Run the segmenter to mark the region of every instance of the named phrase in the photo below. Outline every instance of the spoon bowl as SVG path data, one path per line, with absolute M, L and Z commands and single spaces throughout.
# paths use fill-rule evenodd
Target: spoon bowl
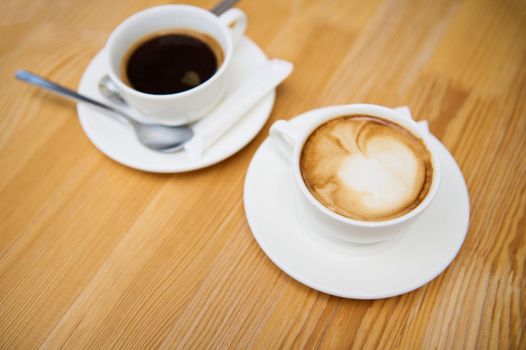
M 189 127 L 175 127 L 153 124 L 140 124 L 140 127 L 134 126 L 134 128 L 139 142 L 148 148 L 159 152 L 168 153 L 176 152 L 182 149 L 185 143 L 193 137 L 193 130 Z
M 145 124 L 138 122 L 121 110 L 108 105 L 83 95 L 37 75 L 24 70 L 18 70 L 15 75 L 17 79 L 47 90 L 52 92 L 60 96 L 95 107 L 100 110 L 113 116 L 124 124 L 132 127 L 139 142 L 147 148 L 158 152 L 169 153 L 178 151 L 182 149 L 185 143 L 192 139 L 194 134 L 192 129 L 188 126 L 168 126 L 156 124 Z

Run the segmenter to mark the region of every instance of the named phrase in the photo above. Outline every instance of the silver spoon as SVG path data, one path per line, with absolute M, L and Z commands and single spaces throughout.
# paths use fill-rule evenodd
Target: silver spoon
M 191 128 L 187 126 L 168 126 L 153 124 L 143 124 L 138 122 L 119 109 L 110 106 L 97 101 L 36 75 L 24 70 L 18 70 L 14 76 L 18 79 L 50 91 L 63 97 L 94 106 L 105 112 L 109 112 L 122 122 L 131 126 L 134 130 L 139 142 L 148 148 L 155 151 L 168 153 L 177 151 L 181 149 L 185 143 L 193 137 L 193 132 Z
M 221 1 L 213 7 L 210 11 L 211 12 L 216 15 L 218 16 L 230 8 L 240 0 L 224 0 L 222 1 Z
M 108 75 L 104 75 L 99 81 L 98 88 L 102 95 L 111 102 L 120 105 L 126 105 L 127 107 L 127 102 L 122 98 L 119 87 L 114 83 Z
M 127 102 L 123 98 L 120 91 L 119 87 L 114 83 L 108 75 L 104 75 L 99 81 L 98 88 L 102 95 L 111 102 L 112 102 L 118 105 L 127 105 Z M 210 11 L 217 16 L 221 15 L 223 13 L 230 8 L 240 0 L 223 0 L 214 6 Z

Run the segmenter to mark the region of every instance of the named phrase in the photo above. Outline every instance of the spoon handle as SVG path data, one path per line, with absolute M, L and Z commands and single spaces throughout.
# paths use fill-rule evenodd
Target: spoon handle
M 16 78 L 20 80 L 39 87 L 43 88 L 63 97 L 76 101 L 92 105 L 97 107 L 101 109 L 112 113 L 129 120 L 128 116 L 124 115 L 124 113 L 110 106 L 80 94 L 76 92 L 58 84 L 50 81 L 42 77 L 24 70 L 18 70 L 15 74 Z
M 220 15 L 240 0 L 223 0 L 212 8 L 210 11 L 211 12 L 218 16 Z

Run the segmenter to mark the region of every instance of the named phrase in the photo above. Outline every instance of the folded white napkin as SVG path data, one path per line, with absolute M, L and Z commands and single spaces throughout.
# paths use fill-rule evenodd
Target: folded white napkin
M 248 110 L 283 81 L 291 72 L 294 66 L 289 62 L 278 59 L 273 59 L 268 61 L 250 78 L 232 93 L 228 96 L 205 118 L 196 123 L 193 127 L 194 133 L 194 137 L 184 145 L 185 149 L 192 158 L 198 158 L 202 155 L 204 151 L 214 143 L 238 121 L 245 115 Z

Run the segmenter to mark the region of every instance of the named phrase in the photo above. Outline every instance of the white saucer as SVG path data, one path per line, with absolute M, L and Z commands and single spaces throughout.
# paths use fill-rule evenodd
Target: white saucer
M 124 165 L 137 169 L 151 172 L 170 173 L 189 171 L 206 167 L 221 161 L 237 152 L 252 140 L 262 128 L 270 115 L 274 103 L 275 95 L 275 89 L 259 102 L 228 132 L 205 152 L 200 159 L 191 159 L 185 151 L 169 154 L 158 153 L 145 148 L 135 138 L 132 129 L 105 115 L 87 106 L 79 104 L 77 108 L 80 122 L 84 131 L 93 144 L 102 152 L 112 159 Z M 249 76 L 257 71 L 258 66 L 267 59 L 265 55 L 259 47 L 249 39 L 245 37 L 240 43 L 232 60 L 232 79 L 226 94 L 230 93 Z M 98 81 L 106 72 L 105 53 L 103 49 L 92 61 L 84 73 L 79 86 L 79 92 L 103 101 L 104 97 L 100 93 L 98 89 Z
M 342 241 L 326 233 L 317 232 L 314 225 L 304 211 L 301 195 L 292 175 L 292 168 L 274 148 L 268 137 L 261 145 L 252 159 L 245 179 L 244 196 L 245 210 L 249 225 L 256 240 L 264 252 L 279 268 L 298 281 L 316 290 L 336 296 L 358 299 L 374 299 L 390 297 L 406 293 L 422 286 L 438 276 L 453 260 L 463 244 L 467 231 L 469 219 L 469 198 L 463 176 L 455 161 L 444 146 L 437 140 L 443 172 L 440 190 L 428 208 L 401 238 L 373 245 L 363 246 Z M 311 111 L 290 120 L 298 128 L 306 128 L 316 122 L 316 111 Z

